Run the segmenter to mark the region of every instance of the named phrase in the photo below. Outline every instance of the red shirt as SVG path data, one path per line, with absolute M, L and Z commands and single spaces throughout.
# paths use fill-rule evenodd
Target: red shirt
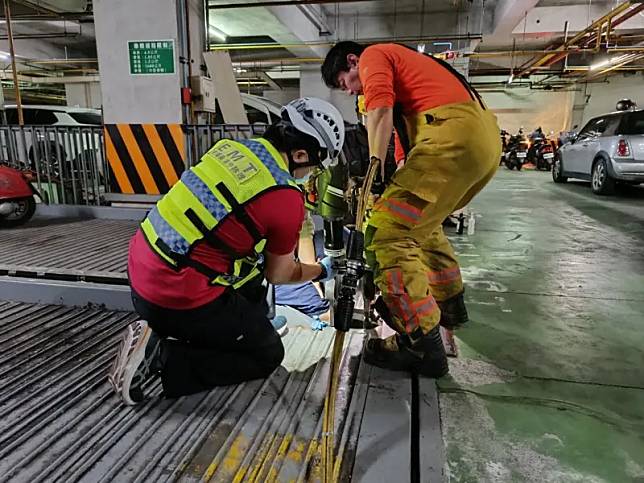
M 207 277 L 191 268 L 187 267 L 177 272 L 164 262 L 150 247 L 140 229 L 132 239 L 129 247 L 128 272 L 132 288 L 148 302 L 170 309 L 189 309 L 199 307 L 212 301 L 223 293 L 224 287 L 216 285 L 210 285 Z M 286 255 L 296 248 L 304 216 L 304 204 L 302 194 L 291 188 L 283 188 L 270 191 L 258 197 L 246 205 L 246 210 L 260 232 L 267 240 L 266 251 L 276 255 Z M 234 215 L 230 215 L 222 221 L 215 234 L 238 253 L 251 254 L 254 246 L 253 239 L 245 228 L 239 223 Z M 227 254 L 204 243 L 199 243 L 193 250 L 190 256 L 216 271 L 227 272 L 232 261 Z
M 382 107 L 392 107 L 397 103 L 401 103 L 404 114 L 419 113 L 443 105 L 470 101 L 471 97 L 468 91 L 450 71 L 435 60 L 421 53 L 397 44 L 378 44 L 366 47 L 359 59 L 359 74 L 365 97 L 365 106 L 367 111 Z

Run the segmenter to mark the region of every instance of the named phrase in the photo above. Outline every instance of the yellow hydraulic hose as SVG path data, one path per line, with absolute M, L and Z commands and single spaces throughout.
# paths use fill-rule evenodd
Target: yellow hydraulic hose
M 335 416 L 335 406 L 341 359 L 345 336 L 345 332 L 336 330 L 331 357 L 327 389 L 325 398 L 322 430 L 321 465 L 324 483 L 334 483 L 338 481 L 340 467 L 336 467 L 335 458 L 334 430 Z M 362 190 L 358 200 L 355 231 L 363 231 L 365 212 L 372 185 L 380 163 L 379 159 L 372 157 L 362 186 Z

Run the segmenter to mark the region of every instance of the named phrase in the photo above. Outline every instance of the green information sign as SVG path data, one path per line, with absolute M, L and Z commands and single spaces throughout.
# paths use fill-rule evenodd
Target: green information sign
M 155 74 L 175 74 L 174 40 L 146 40 L 144 41 L 128 41 L 129 60 L 130 72 L 131 75 Z

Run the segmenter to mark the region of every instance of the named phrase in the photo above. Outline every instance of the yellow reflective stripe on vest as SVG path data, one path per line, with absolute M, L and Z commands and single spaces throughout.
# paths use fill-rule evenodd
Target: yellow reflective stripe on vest
M 187 210 L 191 209 L 199 215 L 204 213 L 212 228 L 217 223 L 190 190 L 182 183 L 177 183 L 173 188 L 173 196 L 162 198 L 157 204 L 158 211 L 162 218 L 172 227 L 191 245 L 204 236 L 199 229 L 186 218 L 185 213 Z M 198 216 L 203 220 L 202 216 Z

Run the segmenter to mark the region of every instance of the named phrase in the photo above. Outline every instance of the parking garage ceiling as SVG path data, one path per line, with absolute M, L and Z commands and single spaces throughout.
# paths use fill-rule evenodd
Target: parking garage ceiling
M 209 41 L 212 49 L 229 49 L 240 80 L 270 78 L 274 87 L 298 86 L 299 72 L 303 66 L 319 64 L 328 49 L 335 41 L 349 39 L 364 42 L 389 41 L 405 43 L 415 48 L 421 46 L 428 53 L 439 53 L 450 49 L 469 59 L 470 75 L 521 76 L 544 74 L 566 82 L 589 81 L 589 67 L 608 60 L 611 68 L 604 75 L 644 69 L 644 8 L 642 3 L 634 3 L 623 12 L 633 14 L 623 21 L 602 24 L 598 43 L 591 32 L 574 46 L 563 47 L 564 42 L 622 3 L 613 1 L 550 0 L 363 0 L 329 2 L 321 0 L 251 0 L 205 0 L 208 7 Z M 21 73 L 31 78 L 77 75 L 97 76 L 96 49 L 91 0 L 10 0 L 17 54 Z M 6 21 L 0 20 L 6 26 L 0 34 L 0 62 L 8 63 Z M 568 55 L 531 67 L 552 49 L 564 49 Z M 62 85 L 47 84 L 40 89 L 47 93 L 61 95 Z M 4 84 L 11 83 L 5 68 Z M 611 49 L 632 49 L 628 51 L 612 53 Z M 578 70 L 566 70 L 571 64 Z

